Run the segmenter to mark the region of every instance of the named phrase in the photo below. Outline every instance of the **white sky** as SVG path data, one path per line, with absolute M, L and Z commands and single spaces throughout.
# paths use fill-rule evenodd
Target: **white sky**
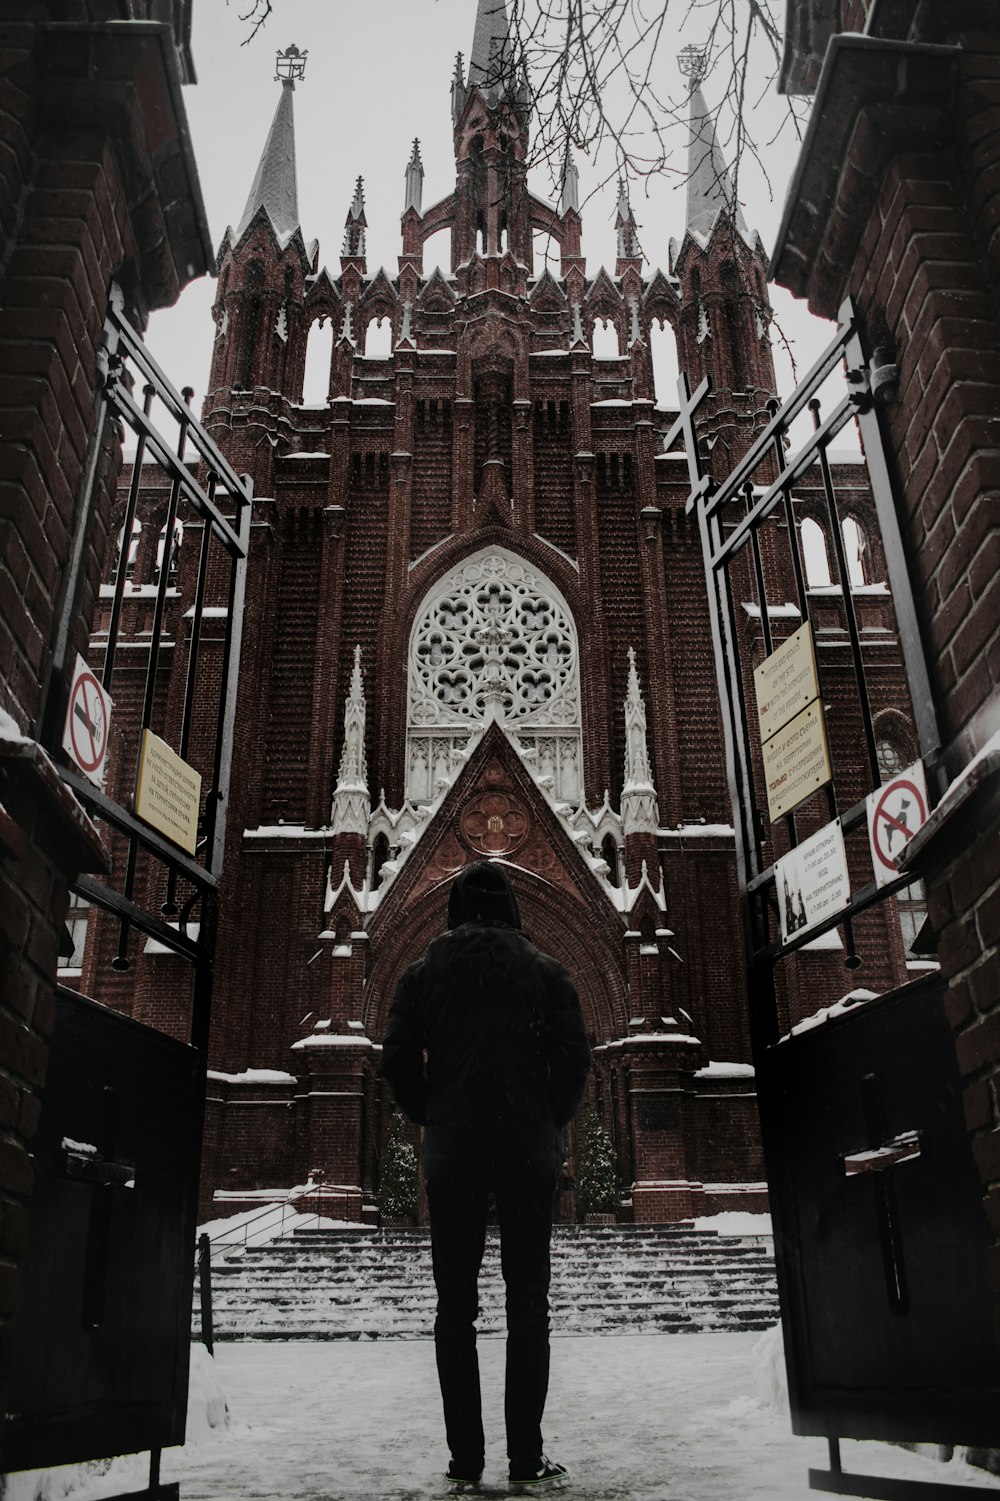
M 193 49 L 199 82 L 185 92 L 213 245 L 217 249 L 227 224 L 239 222 L 280 89 L 273 81 L 275 51 L 293 42 L 310 53 L 304 82 L 295 89 L 295 109 L 300 213 L 304 237 L 320 240 L 320 262 L 337 275 L 343 227 L 357 175 L 365 177 L 369 272 L 383 265 L 396 274 L 405 169 L 414 136 L 419 136 L 425 171 L 423 209 L 450 192 L 455 181 L 449 93 L 456 52 L 470 53 L 476 0 L 369 0 L 363 7 L 325 0 L 275 0 L 274 16 L 250 45 L 240 46 L 249 29 L 240 18 L 251 0 L 200 0 L 194 7 Z M 176 385 L 193 384 L 197 411 L 204 393 L 211 350 L 213 282 L 206 278 L 188 288 L 175 308 L 153 316 L 148 344 Z M 748 155 L 741 170 L 740 194 L 747 222 L 759 231 L 769 252 L 774 242 L 786 185 L 795 161 L 795 138 L 787 128 L 777 146 L 765 145 L 782 120 L 786 105 L 771 90 L 752 102 L 754 138 L 761 142 L 774 193 Z M 684 221 L 686 130 L 677 128 L 673 169 L 633 188 L 632 201 L 650 267 L 667 267 L 669 236 L 681 236 Z M 583 244 L 590 276 L 603 264 L 614 271 L 614 185 L 583 205 Z M 813 319 L 783 291 L 771 289 L 778 320 L 792 339 L 801 374 L 831 337 L 831 325 Z M 681 101 L 686 86 L 674 60 L 682 44 L 704 40 L 694 6 L 692 24 L 666 40 L 658 60 L 660 92 Z M 610 156 L 594 165 L 579 159 L 582 199 L 614 166 Z M 781 393 L 792 390 L 791 366 L 775 342 Z M 539 197 L 555 197 L 543 171 L 537 171 L 531 185 Z M 424 271 L 448 252 L 434 241 Z M 661 404 L 675 404 L 673 384 L 657 390 Z M 704 86 L 710 105 L 713 101 L 713 77 Z

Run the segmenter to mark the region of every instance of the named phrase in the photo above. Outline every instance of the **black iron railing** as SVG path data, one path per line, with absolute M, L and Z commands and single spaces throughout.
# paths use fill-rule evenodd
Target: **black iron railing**
M 189 407 L 190 390 L 178 393 L 125 317 L 123 295 L 112 287 L 100 354 L 101 402 L 47 684 L 47 702 L 41 721 L 49 748 L 58 748 L 71 641 L 95 486 L 108 418 L 117 418 L 136 439 L 114 582 L 101 590 L 107 626 L 91 640 L 92 666 L 113 701 L 121 678 L 124 624 L 134 588 L 126 562 L 141 497 L 154 477 L 167 480 L 167 500 L 150 626 L 141 639 L 146 666 L 137 715 L 131 714 L 123 756 L 135 758 L 143 731 L 155 725 L 183 762 L 190 756 L 196 713 L 203 787 L 195 852 L 191 854 L 133 812 L 134 766 L 111 765 L 108 792 L 70 765 L 60 764 L 60 773 L 94 818 L 112 829 L 124 848 L 116 848 L 114 883 L 82 875 L 74 888 L 84 900 L 112 914 L 119 924 L 115 968 L 127 968 L 129 937 L 135 928 L 196 967 L 190 1041 L 202 1052 L 207 1045 L 209 976 L 215 928 L 215 897 L 223 865 L 252 496 L 249 478 L 237 475 Z M 156 722 L 158 684 L 168 672 L 164 628 L 168 599 L 177 596 L 177 574 L 168 552 L 180 515 L 190 534 L 201 533 L 197 569 L 185 569 L 186 665 L 181 712 L 167 725 Z M 202 648 L 207 608 L 226 619 L 221 644 L 213 640 L 211 662 Z M 141 856 L 163 872 L 159 880 L 138 879 Z M 206 730 L 206 702 L 215 701 L 214 720 Z M 132 394 L 138 384 L 144 393 L 141 406 Z M 210 607 L 209 592 L 224 603 Z

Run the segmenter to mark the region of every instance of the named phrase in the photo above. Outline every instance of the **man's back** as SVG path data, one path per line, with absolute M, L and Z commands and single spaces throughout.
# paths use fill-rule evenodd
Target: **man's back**
M 559 1165 L 558 1130 L 571 1116 L 581 1096 L 589 1066 L 589 1052 L 576 993 L 562 965 L 538 951 L 521 931 L 496 920 L 460 924 L 432 942 L 423 960 L 410 968 L 400 983 L 384 1048 L 383 1070 L 404 1110 L 425 1124 L 424 1165 L 427 1179 L 464 1177 L 469 1172 L 538 1179 L 552 1177 Z M 415 1072 L 416 1050 L 426 1051 L 426 1068 Z

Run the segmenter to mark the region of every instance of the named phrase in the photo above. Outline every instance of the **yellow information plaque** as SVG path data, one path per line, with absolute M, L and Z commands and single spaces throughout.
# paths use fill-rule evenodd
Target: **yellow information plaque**
M 134 808 L 135 814 L 190 854 L 195 854 L 202 776 L 177 755 L 167 743 L 147 729 L 143 732 L 137 777 Z
M 829 781 L 832 775 L 821 705 L 817 701 L 810 704 L 777 732 L 763 745 L 764 767 L 769 813 L 772 821 L 791 811 Z
M 808 620 L 753 671 L 761 737 L 765 742 L 818 696 L 818 682 L 811 628 Z

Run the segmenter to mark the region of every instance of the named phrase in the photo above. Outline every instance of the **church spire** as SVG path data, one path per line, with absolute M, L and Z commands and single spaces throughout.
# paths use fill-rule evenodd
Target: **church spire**
M 361 648 L 359 644 L 355 649 L 354 664 L 345 709 L 344 739 L 337 785 L 334 793 L 331 822 L 334 834 L 357 834 L 367 837 L 371 812 L 365 748 L 366 704 L 361 667 Z
M 579 173 L 571 154 L 569 147 L 567 147 L 563 168 L 559 209 L 560 216 L 565 216 L 569 211 L 579 212 Z
M 261 206 L 266 210 L 276 236 L 286 242 L 299 226 L 299 219 L 292 96 L 296 80 L 303 79 L 306 55 L 292 44 L 285 53 L 278 53 L 276 78 L 281 81 L 281 91 L 277 107 L 236 234 L 237 241 Z
M 478 0 L 476 22 L 468 78 L 468 88 L 477 87 L 486 94 L 498 92 L 512 80 L 510 76 L 512 55 L 505 0 Z
M 734 195 L 730 173 L 718 142 L 714 123 L 701 88 L 701 82 L 707 70 L 707 53 L 692 46 L 683 50 L 679 59 L 681 70 L 691 80 L 687 192 L 686 230 L 705 240 L 710 236 L 720 212 L 732 213 L 736 229 L 747 242 L 750 237 L 744 218 Z
M 404 214 L 412 207 L 418 215 L 421 213 L 424 170 L 420 155 L 419 141 L 416 137 L 413 142 L 413 147 L 411 157 L 406 169 L 406 186 L 405 191 Z
M 364 259 L 366 252 L 365 233 L 367 226 L 364 201 L 363 177 L 359 176 L 356 181 L 355 193 L 347 216 L 341 258 Z
M 646 718 L 645 707 L 639 683 L 634 649 L 630 646 L 628 684 L 624 708 L 626 729 L 624 780 L 621 802 L 623 834 L 648 833 L 655 834 L 659 826 L 659 814 L 655 787 L 653 783 L 648 759 Z
M 623 178 L 619 178 L 618 188 L 619 192 L 616 215 L 617 257 L 619 262 L 641 259 L 642 253 L 638 238 L 638 230 L 630 202 L 626 183 Z

